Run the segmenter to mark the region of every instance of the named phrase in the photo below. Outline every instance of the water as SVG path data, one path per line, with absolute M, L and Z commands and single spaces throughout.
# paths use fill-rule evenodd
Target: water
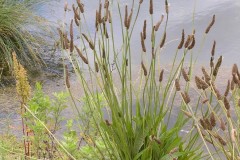
M 199 50 L 201 38 L 214 13 L 216 16 L 216 23 L 208 35 L 204 46 L 199 54 L 198 64 L 208 64 L 213 40 L 217 40 L 216 55 L 218 56 L 223 55 L 224 59 L 223 64 L 226 67 L 234 63 L 240 65 L 240 61 L 238 61 L 240 52 L 240 32 L 239 28 L 240 24 L 240 0 L 215 0 L 203 1 L 199 0 L 195 1 L 185 0 L 169 0 L 170 6 L 169 24 L 167 30 L 167 44 L 162 53 L 162 63 L 167 64 L 171 64 L 172 58 L 175 52 L 176 47 L 178 44 L 182 29 L 184 29 L 189 35 L 194 27 L 196 31 L 196 48 L 194 48 L 194 55 L 196 55 Z M 60 0 L 59 2 L 53 1 L 38 8 L 38 13 L 54 23 L 56 28 L 63 24 L 64 20 L 68 25 L 73 16 L 71 13 L 67 13 L 66 18 L 64 18 L 64 12 L 63 8 L 65 0 Z M 135 64 L 140 64 L 140 53 L 141 51 L 140 34 L 145 18 L 150 24 L 150 20 L 148 8 L 149 7 L 148 0 L 144 0 L 136 27 L 132 39 L 131 45 L 133 58 Z M 91 34 L 94 34 L 95 28 L 95 11 L 98 7 L 98 0 L 84 0 L 85 8 L 85 14 Z M 115 2 L 113 8 L 114 12 L 113 16 L 114 34 L 117 46 L 119 49 L 121 46 L 121 28 L 116 4 Z M 154 20 L 155 24 L 159 20 L 161 15 L 165 12 L 164 7 L 164 0 L 160 1 L 154 0 Z M 64 82 L 58 82 L 58 84 L 48 81 L 44 85 L 49 94 L 57 90 L 65 90 Z M 131 0 L 120 0 L 122 3 L 121 9 L 123 10 L 125 4 L 131 5 Z M 157 36 L 160 41 L 163 31 L 163 24 Z M 221 77 L 221 82 L 223 83 L 227 82 L 227 78 L 225 74 L 224 77 Z M 195 13 L 194 26 L 192 20 L 194 7 L 195 6 Z M 69 8 L 71 8 L 71 4 L 76 0 L 68 0 Z M 0 95 L 0 99 L 4 99 L 4 97 Z M 9 106 L 10 102 L 3 106 Z M 148 27 L 148 31 L 151 31 L 150 27 Z M 0 117 L 4 117 L 6 115 L 0 115 Z M 16 119 L 14 114 L 12 119 Z M 148 41 L 150 37 L 148 33 Z M 76 93 L 80 92 L 76 89 Z M 135 5 L 135 12 L 137 8 Z M 148 53 L 150 50 L 148 47 Z
M 169 0 L 170 6 L 169 24 L 167 30 L 167 42 L 168 44 L 162 52 L 162 64 L 171 64 L 172 58 L 175 52 L 175 49 L 178 44 L 182 29 L 185 29 L 186 33 L 191 34 L 193 27 L 196 31 L 196 46 L 193 51 L 196 58 L 199 53 L 198 60 L 198 64 L 208 64 L 212 45 L 214 40 L 217 40 L 216 55 L 217 56 L 223 55 L 224 59 L 223 65 L 227 66 L 236 63 L 240 66 L 240 61 L 237 61 L 240 54 L 240 32 L 239 28 L 240 24 L 240 0 L 217 0 L 205 1 L 197 0 L 193 1 L 185 0 Z M 64 2 L 67 1 L 70 9 L 73 2 L 77 3 L 73 0 L 61 0 L 58 2 L 52 2 L 46 5 L 42 6 L 39 10 L 40 15 L 55 23 L 56 27 L 63 23 L 66 20 L 67 25 L 73 17 L 71 13 L 67 13 L 66 18 L 64 20 L 64 12 L 63 10 Z M 140 35 L 145 18 L 150 24 L 149 7 L 148 0 L 144 0 L 136 27 L 133 33 L 131 45 L 134 58 L 134 63 L 139 64 L 140 61 L 139 56 L 141 52 Z M 83 0 L 85 7 L 85 14 L 90 32 L 94 35 L 95 27 L 95 12 L 98 7 L 98 0 Z M 122 40 L 121 37 L 121 28 L 116 2 L 114 0 L 113 11 L 113 17 L 114 33 L 116 44 L 120 44 L 116 47 L 120 48 Z M 164 7 L 164 1 L 155 1 L 154 2 L 154 24 L 159 20 L 161 15 L 165 12 Z M 216 17 L 216 23 L 208 35 L 202 49 L 200 51 L 200 45 L 203 34 L 212 17 L 215 13 Z M 126 3 L 129 7 L 133 4 L 131 0 L 121 0 L 122 7 L 120 6 L 123 12 Z M 157 39 L 161 40 L 163 29 L 163 25 L 157 35 Z M 136 4 L 134 7 L 136 14 L 137 8 L 138 0 L 135 0 Z M 193 22 L 193 11 L 195 7 L 195 12 L 194 25 Z M 149 34 L 151 32 L 150 26 L 148 27 Z M 148 53 L 150 53 L 150 48 L 147 48 Z M 150 37 L 148 33 L 148 42 Z M 146 45 L 151 46 L 148 43 Z

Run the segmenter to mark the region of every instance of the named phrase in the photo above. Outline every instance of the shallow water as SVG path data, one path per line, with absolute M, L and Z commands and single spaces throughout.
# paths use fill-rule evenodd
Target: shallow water
M 162 53 L 163 64 L 170 64 L 181 35 L 181 30 L 185 29 L 186 33 L 191 34 L 193 27 L 196 31 L 196 46 L 193 51 L 196 58 L 198 54 L 198 63 L 209 63 L 211 48 L 214 40 L 217 40 L 216 55 L 217 56 L 223 55 L 224 59 L 223 65 L 227 66 L 236 63 L 240 64 L 238 58 L 240 55 L 240 29 L 239 31 L 240 23 L 240 0 L 207 0 L 209 1 L 195 0 L 191 1 L 187 0 L 169 0 L 170 8 L 169 21 L 167 31 L 167 40 L 168 44 L 165 48 Z M 61 0 L 58 2 L 52 2 L 39 8 L 39 14 L 54 22 L 58 27 L 64 20 L 64 12 L 63 10 L 64 2 L 67 1 L 70 9 L 75 0 Z M 139 55 L 141 51 L 140 42 L 140 34 L 145 18 L 150 24 L 150 18 L 148 9 L 149 5 L 147 0 L 145 0 L 142 5 L 138 21 L 132 37 L 132 48 L 134 48 L 132 55 L 136 55 L 132 58 L 136 61 L 132 62 L 138 64 L 140 63 Z M 98 7 L 98 0 L 82 0 L 85 6 L 85 14 L 90 32 L 94 35 L 95 27 L 94 28 L 95 21 L 95 12 Z M 121 44 L 121 27 L 118 14 L 116 1 L 113 2 L 113 17 L 114 33 L 116 44 Z M 154 2 L 154 24 L 159 20 L 161 15 L 165 12 L 164 5 L 164 1 L 155 1 Z M 214 14 L 216 15 L 216 23 L 208 35 L 202 49 L 200 49 L 203 34 L 211 19 Z M 132 4 L 132 0 L 121 0 L 121 9 L 123 10 L 125 5 L 128 4 L 129 8 Z M 69 23 L 73 16 L 69 13 L 66 14 L 66 22 Z M 162 30 L 160 30 L 157 36 L 160 42 L 162 34 Z M 137 9 L 138 0 L 135 0 L 135 14 Z M 193 12 L 195 13 L 194 22 L 193 20 Z M 150 52 L 150 48 L 148 48 L 148 52 Z M 149 26 L 148 30 L 151 30 Z

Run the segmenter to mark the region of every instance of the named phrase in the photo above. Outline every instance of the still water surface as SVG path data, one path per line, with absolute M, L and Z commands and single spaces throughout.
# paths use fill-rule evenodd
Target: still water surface
M 169 24 L 167 30 L 167 40 L 168 44 L 162 53 L 162 63 L 170 64 L 180 37 L 183 28 L 189 35 L 194 27 L 196 31 L 196 46 L 194 50 L 194 55 L 197 55 L 200 48 L 201 39 L 203 38 L 203 34 L 213 15 L 216 14 L 216 23 L 208 35 L 204 45 L 199 54 L 198 62 L 208 64 L 213 41 L 217 40 L 216 55 L 217 56 L 223 55 L 224 59 L 223 65 L 227 66 L 236 63 L 240 65 L 239 56 L 240 58 L 240 0 L 169 0 L 170 6 Z M 132 37 L 132 54 L 134 57 L 134 63 L 140 63 L 139 55 L 141 51 L 140 42 L 140 34 L 145 18 L 150 24 L 149 7 L 149 0 L 144 0 L 136 27 Z M 55 22 L 56 26 L 59 26 L 64 20 L 64 14 L 63 7 L 65 2 L 67 1 L 71 9 L 72 4 L 77 2 L 74 0 L 61 0 L 58 2 L 52 2 L 39 8 L 39 13 L 49 20 Z M 98 0 L 82 0 L 85 6 L 85 14 L 90 32 L 94 35 L 95 29 L 95 12 L 98 7 Z M 117 45 L 122 43 L 121 35 L 121 29 L 119 17 L 117 10 L 117 1 L 113 0 L 113 16 L 114 34 Z M 164 0 L 159 1 L 155 0 L 154 3 L 154 23 L 156 23 L 164 12 Z M 120 0 L 122 12 L 127 3 L 130 7 L 132 4 L 132 0 Z M 72 16 L 70 12 L 66 14 L 66 22 L 69 23 L 73 16 Z M 138 6 L 138 0 L 135 0 L 135 14 Z M 158 34 L 158 38 L 160 42 L 162 33 L 161 29 Z M 193 13 L 195 7 L 195 12 L 194 25 L 193 22 Z M 151 30 L 149 26 L 149 31 L 151 34 Z

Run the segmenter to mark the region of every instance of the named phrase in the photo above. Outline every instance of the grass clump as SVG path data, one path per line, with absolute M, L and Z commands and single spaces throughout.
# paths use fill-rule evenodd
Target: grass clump
M 169 7 L 167 0 L 164 2 L 166 15 L 161 17 L 160 21 L 153 18 L 154 12 L 153 0 L 149 2 L 140 0 L 138 4 L 135 0 L 130 10 L 128 6 L 122 7 L 120 2 L 106 0 L 104 4 L 100 2 L 96 14 L 95 29 L 93 35 L 83 28 L 88 25 L 85 16 L 85 9 L 82 1 L 77 0 L 77 4 L 72 5 L 74 16 L 69 26 L 69 36 L 65 26 L 59 29 L 64 64 L 70 61 L 76 76 L 81 85 L 84 95 L 82 96 L 72 94 L 73 87 L 71 83 L 67 64 L 64 69 L 66 88 L 70 96 L 75 117 L 65 121 L 67 127 L 58 140 L 55 135 L 56 129 L 53 124 L 60 126 L 60 114 L 65 108 L 65 94 L 54 95 L 58 103 L 52 102 L 41 90 L 41 86 L 37 83 L 36 92 L 31 101 L 29 95 L 25 98 L 24 90 L 29 91 L 23 88 L 20 93 L 21 101 L 24 141 L 24 158 L 31 157 L 53 159 L 57 157 L 64 159 L 92 159 L 131 160 L 170 160 L 231 159 L 238 160 L 240 155 L 239 136 L 240 76 L 237 65 L 233 65 L 231 81 L 229 79 L 224 96 L 217 86 L 216 82 L 222 62 L 222 55 L 215 61 L 215 52 L 216 42 L 214 41 L 210 59 L 210 67 L 202 67 L 202 75 L 193 75 L 195 61 L 193 57 L 197 43 L 195 36 L 195 28 L 188 33 L 183 30 L 179 35 L 179 39 L 175 54 L 173 56 L 173 64 L 167 71 L 161 64 L 161 53 L 165 50 L 167 42 Z M 132 54 L 137 54 L 132 47 L 132 36 L 137 21 L 141 21 L 144 29 L 140 32 L 139 40 L 142 50 L 139 54 L 140 60 L 136 67 L 133 63 Z M 117 20 L 121 22 L 122 41 L 118 49 L 115 40 L 113 23 Z M 138 17 L 144 2 L 149 5 L 149 20 L 142 20 Z M 215 22 L 215 14 L 203 34 L 202 45 L 213 27 Z M 117 4 L 119 19 L 112 19 L 115 10 L 111 10 L 113 4 Z M 30 130 L 33 134 L 31 139 L 28 134 Z M 65 12 L 69 8 L 66 3 Z M 74 27 L 79 30 L 76 34 Z M 181 56 L 180 61 L 175 58 Z M 190 62 L 185 61 L 189 58 Z M 164 28 L 159 30 L 160 26 Z M 186 67 L 190 69 L 187 72 Z M 18 71 L 17 75 L 22 73 Z M 156 38 L 161 35 L 160 39 Z
M 35 36 L 31 32 L 28 28 L 40 26 L 40 24 L 37 20 L 37 17 L 32 9 L 33 5 L 40 1 L 36 1 L 38 0 L 32 1 L 3 0 L 0 0 L 0 58 L 0 68 L 4 69 L 5 75 L 7 72 L 12 70 L 13 64 L 12 56 L 12 52 L 15 51 L 18 59 L 24 65 L 29 69 L 32 67 L 36 67 L 42 63 L 40 56 L 37 50 L 39 46 L 40 40 Z

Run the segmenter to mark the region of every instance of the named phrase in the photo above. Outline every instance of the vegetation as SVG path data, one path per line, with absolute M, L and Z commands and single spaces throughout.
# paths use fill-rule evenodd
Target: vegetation
M 31 30 L 29 28 L 38 26 L 41 26 L 37 19 L 37 17 L 32 9 L 35 4 L 41 2 L 38 0 L 25 0 L 21 1 L 17 0 L 0 0 L 0 19 L 1 23 L 0 26 L 0 66 L 1 70 L 4 69 L 4 75 L 12 69 L 13 63 L 12 56 L 12 52 L 15 51 L 17 56 L 21 63 L 29 68 L 34 67 L 41 64 L 42 62 L 37 50 L 41 42 L 39 38 L 37 38 L 37 34 L 33 35 Z
M 124 14 L 120 2 L 110 2 L 106 0 L 104 4 L 100 3 L 99 8 L 96 12 L 95 32 L 94 37 L 82 28 L 88 26 L 85 17 L 84 4 L 77 0 L 77 4 L 73 5 L 74 17 L 69 26 L 69 36 L 66 27 L 59 28 L 59 32 L 64 65 L 71 61 L 74 72 L 81 84 L 81 89 L 85 92 L 83 97 L 77 97 L 72 92 L 72 87 L 67 64 L 64 68 L 64 75 L 67 93 L 55 93 L 53 98 L 46 96 L 42 90 L 41 85 L 37 83 L 35 93 L 30 97 L 31 90 L 27 78 L 26 71 L 18 61 L 15 54 L 13 54 L 15 75 L 17 83 L 16 88 L 21 101 L 21 109 L 23 136 L 23 145 L 19 150 L 3 138 L 0 148 L 0 153 L 3 159 L 10 159 L 13 153 L 19 153 L 21 158 L 30 159 L 77 159 L 148 160 L 166 160 L 229 159 L 240 160 L 239 128 L 240 112 L 240 73 L 235 63 L 232 69 L 232 76 L 227 83 L 226 90 L 223 95 L 215 84 L 222 61 L 222 55 L 215 61 L 215 50 L 216 44 L 215 40 L 212 47 L 209 67 L 202 67 L 202 73 L 194 74 L 194 63 L 193 54 L 197 54 L 195 48 L 196 42 L 194 29 L 187 35 L 183 29 L 173 59 L 173 66 L 166 72 L 161 64 L 161 54 L 166 46 L 169 6 L 167 0 L 165 2 L 165 16 L 156 21 L 153 17 L 154 7 L 151 0 L 149 4 L 149 20 L 141 20 L 138 16 L 144 1 L 135 2 L 139 8 L 125 6 Z M 131 43 L 132 36 L 136 21 L 142 21 L 143 29 L 140 35 L 139 42 L 142 47 L 141 62 L 135 67 L 132 62 L 133 49 Z M 119 18 L 121 22 L 122 41 L 121 48 L 117 48 L 113 24 L 116 20 L 111 18 L 113 14 L 111 3 L 117 3 Z M 208 34 L 214 26 L 215 20 L 215 14 L 203 34 L 202 44 L 204 44 Z M 62 113 L 70 105 L 75 113 L 74 118 L 64 119 Z M 176 57 L 181 53 L 182 57 L 178 62 Z M 78 34 L 73 30 L 73 26 L 77 26 Z M 65 127 L 62 123 L 66 124 L 64 131 L 60 132 L 61 127 Z M 184 129 L 188 131 L 185 135 L 181 134 Z M 139 71 L 137 75 L 133 72 L 135 68 Z M 156 39 L 157 35 L 161 35 L 161 40 Z M 76 42 L 76 38 L 80 39 L 80 44 Z M 90 54 L 95 56 L 90 60 Z M 66 3 L 65 11 L 69 8 Z M 190 62 L 185 61 L 189 56 Z M 159 30 L 160 26 L 164 30 Z M 4 137 L 12 137 L 8 135 Z

